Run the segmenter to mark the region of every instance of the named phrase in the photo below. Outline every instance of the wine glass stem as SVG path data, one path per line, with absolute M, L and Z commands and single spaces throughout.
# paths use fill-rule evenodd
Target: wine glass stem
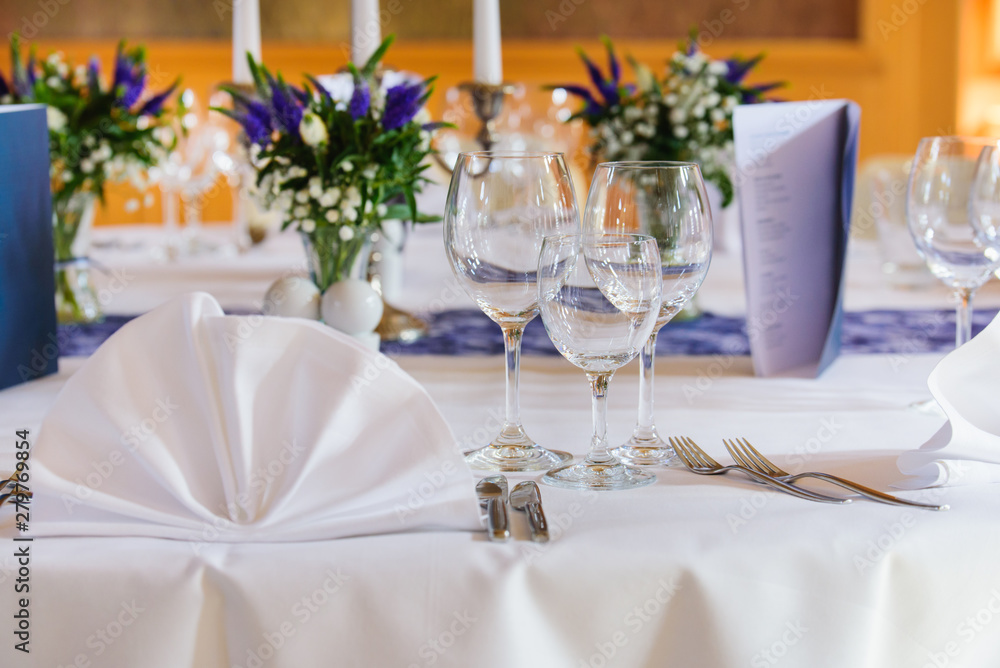
M 640 389 L 637 424 L 635 430 L 635 436 L 652 438 L 655 434 L 654 417 L 654 362 L 657 333 L 655 329 L 643 347 L 640 354 Z
M 585 460 L 587 464 L 605 464 L 615 461 L 613 457 L 608 450 L 606 434 L 607 428 L 607 407 L 606 398 L 609 381 L 612 375 L 611 371 L 603 373 L 588 373 L 587 375 L 592 387 L 593 436 L 590 452 Z
M 505 422 L 502 433 L 506 433 L 512 429 L 521 431 L 519 404 L 519 375 L 521 342 L 524 329 L 523 325 L 502 326 L 505 351 L 506 371 L 506 391 Z
M 956 314 L 956 349 L 971 339 L 971 331 L 972 301 L 974 294 L 974 290 L 966 288 L 958 288 L 955 292 L 955 296 L 957 301 Z

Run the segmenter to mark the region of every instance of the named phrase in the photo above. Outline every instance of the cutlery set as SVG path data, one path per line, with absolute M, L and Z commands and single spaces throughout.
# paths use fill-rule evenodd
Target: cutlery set
M 804 499 L 827 503 L 844 504 L 852 502 L 851 497 L 829 496 L 804 489 L 793 484 L 802 478 L 812 478 L 833 484 L 874 501 L 887 504 L 939 511 L 948 510 L 949 506 L 923 503 L 904 499 L 883 493 L 847 479 L 820 472 L 805 472 L 792 475 L 769 460 L 745 439 L 724 439 L 724 445 L 737 464 L 724 466 L 711 457 L 688 437 L 670 437 L 669 442 L 687 469 L 699 475 L 716 475 L 734 471 L 745 474 L 757 482 Z
M 548 542 L 549 534 L 546 519 L 542 508 L 539 488 L 534 481 L 519 482 L 508 494 L 508 482 L 504 475 L 491 475 L 479 481 L 476 487 L 481 506 L 485 511 L 488 539 L 497 542 L 506 542 L 510 537 L 509 518 L 507 510 L 508 499 L 514 509 L 525 513 L 532 542 Z

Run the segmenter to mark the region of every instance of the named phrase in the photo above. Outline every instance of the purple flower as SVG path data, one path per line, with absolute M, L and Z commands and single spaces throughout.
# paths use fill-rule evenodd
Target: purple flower
M 168 89 L 146 101 L 139 111 L 138 115 L 158 115 L 162 109 L 163 105 L 167 99 L 175 90 L 179 82 L 175 81 Z
M 244 110 L 237 118 L 251 142 L 260 145 L 265 145 L 269 140 L 273 131 L 272 116 L 267 107 L 262 103 L 256 100 L 247 100 L 240 103 Z
M 597 115 L 601 113 L 602 109 L 601 105 L 596 101 L 590 91 L 585 87 L 577 85 L 560 85 L 555 87 L 564 89 L 568 93 L 576 96 L 582 99 L 587 104 L 582 113 L 588 116 Z
M 348 107 L 350 113 L 353 119 L 357 120 L 365 116 L 369 111 L 371 94 L 367 83 L 361 80 L 356 80 L 354 88 Z
M 752 104 L 762 101 L 766 92 L 782 87 L 785 84 L 781 82 L 774 82 L 750 87 L 744 90 L 741 94 L 741 104 Z
M 763 53 L 751 59 L 745 60 L 735 58 L 725 61 L 727 66 L 727 73 L 724 78 L 730 83 L 735 85 L 741 83 L 753 67 L 757 65 L 763 57 Z
M 299 125 L 304 112 L 302 102 L 288 89 L 286 84 L 275 80 L 269 76 L 271 87 L 270 111 L 274 122 L 278 129 L 282 129 L 295 139 L 300 141 Z
M 92 91 L 100 91 L 100 63 L 96 56 L 92 56 L 88 63 L 87 72 L 88 86 Z
M 410 122 L 419 110 L 421 105 L 424 86 L 423 81 L 412 84 L 400 84 L 389 89 L 386 94 L 385 108 L 382 121 L 383 127 L 387 130 L 397 129 Z
M 580 55 L 589 73 L 591 80 L 601 95 L 604 100 L 606 107 L 612 107 L 616 105 L 620 102 L 620 96 L 618 88 L 618 82 L 613 75 L 616 68 L 620 77 L 620 69 L 616 67 L 612 69 L 612 78 L 606 80 L 603 74 L 597 66 L 587 57 L 585 53 L 581 50 Z M 615 63 L 613 52 L 609 50 L 609 59 Z
M 144 66 L 130 55 L 123 53 L 120 47 L 116 56 L 112 90 L 115 96 L 115 104 L 128 110 L 137 103 L 145 87 L 146 75 Z

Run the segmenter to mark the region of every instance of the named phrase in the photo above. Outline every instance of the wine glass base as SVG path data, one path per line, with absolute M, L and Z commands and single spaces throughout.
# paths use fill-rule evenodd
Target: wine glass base
M 658 466 L 682 468 L 682 463 L 673 448 L 661 441 L 657 444 L 636 443 L 632 438 L 628 442 L 612 450 L 612 454 L 626 464 L 637 466 Z
M 465 461 L 473 470 L 486 471 L 517 472 L 544 471 L 571 461 L 573 457 L 570 453 L 546 449 L 536 445 L 489 445 L 477 450 L 465 452 Z
M 655 475 L 637 468 L 625 465 L 617 461 L 606 464 L 589 463 L 585 460 L 579 463 L 562 466 L 549 471 L 540 479 L 543 483 L 562 488 L 586 490 L 615 490 L 630 489 L 651 484 L 656 480 Z

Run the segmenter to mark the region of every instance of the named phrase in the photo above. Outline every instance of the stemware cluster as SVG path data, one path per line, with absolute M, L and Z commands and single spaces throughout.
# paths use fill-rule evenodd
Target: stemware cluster
M 700 170 L 694 163 L 642 162 L 601 164 L 596 170 L 581 225 L 573 186 L 563 155 L 555 153 L 472 152 L 459 155 L 445 206 L 445 245 L 455 277 L 482 310 L 502 328 L 506 354 L 506 415 L 499 435 L 489 444 L 465 455 L 471 468 L 487 471 L 547 471 L 541 480 L 555 486 L 592 489 L 625 489 L 652 483 L 656 476 L 634 465 L 672 465 L 676 459 L 673 449 L 658 436 L 653 419 L 652 373 L 656 334 L 694 295 L 708 270 L 712 245 L 711 215 Z M 520 421 L 518 395 L 520 342 L 526 324 L 540 313 L 549 338 L 564 357 L 587 374 L 593 394 L 593 434 L 589 455 L 575 464 L 570 454 L 541 446 L 528 436 Z M 606 436 L 606 398 L 611 375 L 641 353 L 642 359 L 639 417 L 631 440 L 619 447 L 610 449 Z

